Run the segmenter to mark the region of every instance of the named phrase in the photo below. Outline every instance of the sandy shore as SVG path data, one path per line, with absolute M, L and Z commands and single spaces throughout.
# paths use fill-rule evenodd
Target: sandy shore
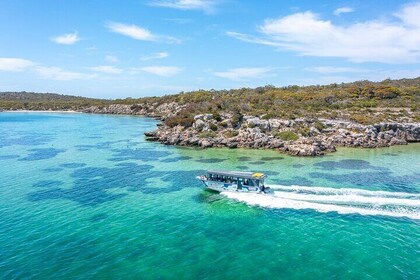
M 0 111 L 0 112 L 7 113 L 82 113 L 82 112 L 71 110 L 64 111 L 62 110 L 53 111 L 47 110 L 3 110 L 5 111 Z

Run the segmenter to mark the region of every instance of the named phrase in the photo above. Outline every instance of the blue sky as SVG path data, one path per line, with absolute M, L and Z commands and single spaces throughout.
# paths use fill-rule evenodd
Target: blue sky
M 93 97 L 112 98 L 137 97 L 168 94 L 198 89 L 224 89 L 261 86 L 268 84 L 279 86 L 337 83 L 366 79 L 378 81 L 388 78 L 410 78 L 420 76 L 420 2 L 391 0 L 349 1 L 223 0 L 83 0 L 36 0 L 0 0 L 0 91 L 22 91 L 53 92 Z

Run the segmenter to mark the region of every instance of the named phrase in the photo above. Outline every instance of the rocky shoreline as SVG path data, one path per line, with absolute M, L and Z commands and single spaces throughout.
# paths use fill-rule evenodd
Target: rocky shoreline
M 226 124 L 225 128 L 214 132 L 211 126 L 216 123 L 210 114 L 196 116 L 193 126 L 186 129 L 179 126 L 171 128 L 165 125 L 159 126 L 157 130 L 145 134 L 149 140 L 158 141 L 167 145 L 199 146 L 204 148 L 213 147 L 225 147 L 234 148 L 238 147 L 272 149 L 277 149 L 288 154 L 299 156 L 316 156 L 335 151 L 338 146 L 371 148 L 384 147 L 395 145 L 404 145 L 410 142 L 420 142 L 420 123 L 414 123 L 401 124 L 397 123 L 383 123 L 367 126 L 347 121 L 343 121 L 319 119 L 301 119 L 291 120 L 271 119 L 265 120 L 252 116 L 245 116 L 239 128 L 233 128 L 228 117 L 222 121 Z
M 341 120 L 301 118 L 293 120 L 252 116 L 242 116 L 239 120 L 229 113 L 221 113 L 216 115 L 212 114 L 206 114 L 196 115 L 190 128 L 178 125 L 171 127 L 163 123 L 159 124 L 156 130 L 145 133 L 146 140 L 155 141 L 168 145 L 195 146 L 204 148 L 217 147 L 235 148 L 239 147 L 263 149 L 275 149 L 288 154 L 298 156 L 317 156 L 336 151 L 336 147 L 354 147 L 371 148 L 386 147 L 394 145 L 403 145 L 413 142 L 420 142 L 420 123 L 407 123 L 387 122 L 370 125 L 364 125 L 346 120 Z M 82 111 L 88 113 L 116 114 L 142 115 L 164 120 L 180 111 L 183 107 L 175 103 L 163 103 L 165 104 L 133 105 L 116 104 L 100 108 L 95 106 Z

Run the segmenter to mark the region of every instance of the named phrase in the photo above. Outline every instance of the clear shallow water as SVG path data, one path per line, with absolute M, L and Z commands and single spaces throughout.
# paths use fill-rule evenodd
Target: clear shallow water
M 143 132 L 154 129 L 156 121 L 138 117 L 71 114 L 0 113 L 0 279 L 21 278 L 55 279 L 60 277 L 78 279 L 136 278 L 147 279 L 165 278 L 236 279 L 276 278 L 289 279 L 418 279 L 420 274 L 420 230 L 419 223 L 420 165 L 420 144 L 372 150 L 341 149 L 336 153 L 321 158 L 298 158 L 285 156 L 274 151 L 213 149 L 205 150 L 172 147 L 144 141 Z M 269 183 L 276 186 L 276 197 L 228 197 L 203 191 L 195 176 L 207 169 L 261 170 L 269 174 Z

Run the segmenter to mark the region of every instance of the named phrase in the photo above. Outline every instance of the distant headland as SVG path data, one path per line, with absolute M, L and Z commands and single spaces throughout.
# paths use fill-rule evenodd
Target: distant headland
M 157 97 L 133 98 L 110 100 L 46 93 L 20 92 L 0 92 L 0 110 L 13 110 L 74 111 L 90 113 L 140 115 L 157 118 L 162 121 L 155 131 L 146 133 L 147 139 L 173 145 L 208 147 L 239 147 L 277 149 L 286 153 L 299 156 L 315 156 L 334 151 L 340 146 L 370 148 L 406 144 L 412 142 L 420 142 L 420 77 L 415 79 L 387 80 L 380 82 L 361 81 L 350 83 L 324 85 L 275 87 L 270 85 L 253 89 L 249 88 L 226 90 L 201 90 Z

